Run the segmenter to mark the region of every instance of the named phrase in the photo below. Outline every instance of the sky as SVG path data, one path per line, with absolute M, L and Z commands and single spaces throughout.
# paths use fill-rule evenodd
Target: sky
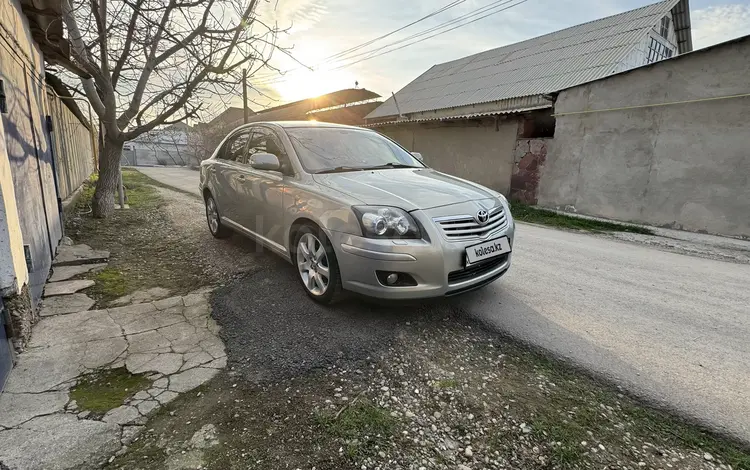
M 281 76 L 271 70 L 260 70 L 250 81 L 261 92 L 254 94 L 252 108 L 256 110 L 355 86 L 363 87 L 385 96 L 398 91 L 433 65 L 534 37 L 650 4 L 652 0 L 529 0 L 471 24 L 396 51 L 355 64 L 350 63 L 368 56 L 362 53 L 399 40 L 487 5 L 498 0 L 458 0 L 458 5 L 395 34 L 349 54 L 359 56 L 341 60 L 331 56 L 386 34 L 449 4 L 453 0 L 368 0 L 356 2 L 349 0 L 262 0 L 258 10 L 259 17 L 267 24 L 289 29 L 278 37 L 277 45 L 288 49 L 295 60 L 277 50 L 270 63 L 287 73 Z M 690 0 L 694 48 L 698 49 L 745 35 L 750 34 L 750 0 Z M 506 7 L 522 0 L 508 0 Z M 390 47 L 398 47 L 412 41 L 407 41 Z M 308 70 L 296 60 L 313 69 Z

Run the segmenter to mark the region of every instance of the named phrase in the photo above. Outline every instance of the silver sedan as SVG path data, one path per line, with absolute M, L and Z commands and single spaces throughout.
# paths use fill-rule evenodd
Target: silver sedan
M 226 237 L 234 231 L 251 237 L 262 246 L 285 258 L 297 267 L 300 281 L 309 296 L 318 302 L 330 303 L 342 289 L 380 298 L 409 299 L 456 295 L 484 286 L 506 273 L 510 266 L 515 226 L 505 197 L 491 189 L 431 169 L 422 162 L 419 154 L 412 154 L 380 133 L 356 127 L 303 121 L 294 122 L 253 123 L 239 127 L 228 135 L 210 158 L 201 163 L 200 188 L 204 197 L 209 230 L 217 238 Z

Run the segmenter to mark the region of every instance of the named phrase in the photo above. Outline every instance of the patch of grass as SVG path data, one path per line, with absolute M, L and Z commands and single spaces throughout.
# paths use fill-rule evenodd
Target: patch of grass
M 443 379 L 439 380 L 436 380 L 433 384 L 435 388 L 442 389 L 449 389 L 458 387 L 459 384 L 457 380 L 453 379 Z
M 153 184 L 152 180 L 136 170 L 123 170 L 123 185 L 125 189 L 126 199 L 126 203 L 133 209 L 152 207 L 156 206 L 162 201 L 159 195 Z
M 569 229 L 583 230 L 593 232 L 610 232 L 614 231 L 653 235 L 654 233 L 652 230 L 642 227 L 616 223 L 593 220 L 561 214 L 556 212 L 528 205 L 517 203 L 513 203 L 512 208 L 512 213 L 514 218 L 519 221 L 534 223 Z
M 126 169 L 122 171 L 123 177 L 123 185 L 125 189 L 126 202 L 132 208 L 146 208 L 158 206 L 161 201 L 157 191 L 153 186 L 154 181 L 137 171 Z M 93 198 L 98 178 L 98 174 L 93 174 L 84 184 L 81 196 L 76 206 L 76 211 L 85 213 L 90 210 L 91 202 Z M 115 190 L 115 203 L 119 202 L 119 194 Z
M 395 425 L 395 420 L 384 410 L 366 401 L 359 401 L 342 412 L 338 417 L 327 415 L 319 415 L 319 422 L 325 429 L 340 438 L 351 439 L 360 438 L 366 435 L 389 435 L 393 432 Z
M 122 405 L 126 399 L 149 387 L 152 382 L 142 376 L 130 374 L 125 367 L 114 369 L 102 370 L 84 376 L 70 392 L 70 399 L 76 401 L 79 411 L 88 410 L 95 416 L 102 416 L 110 410 Z
M 396 421 L 387 411 L 365 400 L 361 400 L 347 408 L 338 416 L 326 414 L 317 415 L 317 423 L 328 433 L 347 442 L 347 455 L 351 458 L 373 454 L 376 444 L 384 442 L 390 436 L 395 433 Z
M 89 288 L 89 292 L 103 301 L 108 302 L 117 298 L 125 295 L 130 292 L 127 279 L 119 270 L 112 268 L 107 268 L 93 274 L 93 279 L 95 283 L 94 287 Z

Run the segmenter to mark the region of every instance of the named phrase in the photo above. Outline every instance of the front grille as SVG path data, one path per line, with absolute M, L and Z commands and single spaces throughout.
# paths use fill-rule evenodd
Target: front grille
M 449 273 L 448 278 L 448 284 L 454 284 L 473 279 L 489 272 L 493 270 L 507 261 L 509 254 L 504 254 L 465 268 L 461 270 Z
M 480 224 L 471 216 L 467 215 L 447 217 L 433 219 L 442 230 L 446 237 L 450 239 L 457 239 L 480 238 L 504 226 L 507 222 L 507 218 L 502 206 L 498 206 L 490 211 L 490 215 L 488 220 L 484 225 Z

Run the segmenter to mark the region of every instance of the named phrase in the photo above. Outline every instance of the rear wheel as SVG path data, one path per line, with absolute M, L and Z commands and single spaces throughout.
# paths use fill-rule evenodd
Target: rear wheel
M 307 294 L 318 303 L 329 304 L 338 299 L 341 288 L 341 283 L 339 270 L 335 253 L 331 244 L 324 232 L 317 227 L 305 225 L 298 230 L 295 240 L 295 252 L 294 261 L 297 266 L 300 280 Z
M 210 194 L 207 194 L 205 198 L 206 215 L 209 229 L 212 235 L 216 238 L 226 238 L 231 235 L 231 231 L 227 227 L 222 224 L 221 219 L 216 202 Z

